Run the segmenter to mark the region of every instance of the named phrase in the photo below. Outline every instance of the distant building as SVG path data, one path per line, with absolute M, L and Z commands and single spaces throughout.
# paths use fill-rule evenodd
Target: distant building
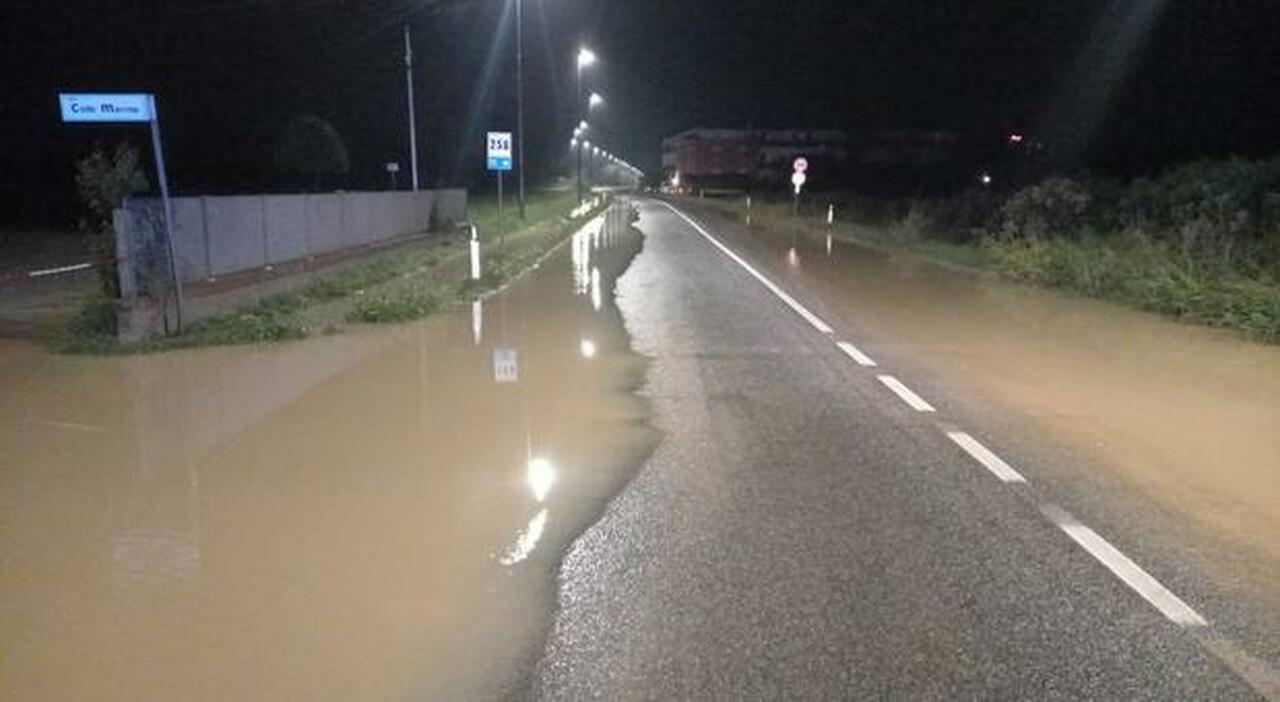
M 713 194 L 757 190 L 789 190 L 793 161 L 803 155 L 809 162 L 809 188 L 814 190 L 850 188 L 869 195 L 896 196 L 917 196 L 954 191 L 973 184 L 990 154 L 983 142 L 966 139 L 954 131 L 930 129 L 893 129 L 870 131 L 855 135 L 839 130 L 780 129 L 774 130 L 693 128 L 663 140 L 664 188 L 680 192 Z
M 850 155 L 850 140 L 847 133 L 839 130 L 753 130 L 696 128 L 683 132 L 663 140 L 663 163 L 665 188 L 682 192 L 746 190 L 757 188 L 788 188 L 794 160 L 803 155 L 810 163 L 810 177 L 816 182 L 846 171 Z
M 956 157 L 959 140 L 956 133 L 947 131 L 911 129 L 873 131 L 859 145 L 856 163 L 866 166 L 912 166 L 921 167 L 943 163 Z

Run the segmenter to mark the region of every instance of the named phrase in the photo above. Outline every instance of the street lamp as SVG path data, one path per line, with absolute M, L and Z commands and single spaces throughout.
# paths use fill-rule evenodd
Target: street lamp
M 517 62 L 517 142 L 516 140 L 518 171 L 518 207 L 520 219 L 525 221 L 526 215 L 525 158 L 524 142 L 525 138 L 524 99 L 523 63 L 523 0 L 516 0 Z
M 416 138 L 415 100 L 414 96 L 412 54 L 409 23 L 405 22 L 403 26 L 404 52 L 409 125 L 410 156 L 412 185 L 414 192 L 419 190 L 418 154 Z
M 577 102 L 581 129 L 586 130 L 587 126 L 585 118 L 586 107 L 583 97 L 583 70 L 596 62 L 596 56 L 592 51 L 584 47 L 579 50 L 576 61 L 577 93 Z M 577 185 L 578 201 L 581 206 L 584 200 L 582 165 L 583 154 L 580 146 L 577 156 Z
M 604 102 L 604 98 L 599 94 L 595 92 L 592 92 L 588 100 L 588 110 L 601 106 Z

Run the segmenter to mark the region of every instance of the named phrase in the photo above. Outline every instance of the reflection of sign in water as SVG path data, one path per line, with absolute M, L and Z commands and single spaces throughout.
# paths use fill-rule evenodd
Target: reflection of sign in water
M 496 383 L 513 383 L 518 382 L 518 355 L 516 349 L 504 348 L 494 348 L 494 375 Z

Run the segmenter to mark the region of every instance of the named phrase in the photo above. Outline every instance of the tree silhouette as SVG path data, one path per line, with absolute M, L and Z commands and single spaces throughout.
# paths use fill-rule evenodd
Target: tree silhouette
M 329 122 L 312 115 L 300 115 L 291 120 L 277 146 L 275 154 L 276 165 L 282 172 L 302 176 L 308 179 L 313 190 L 319 190 L 324 179 L 334 179 L 347 175 L 350 169 L 349 157 L 344 143 L 337 131 Z

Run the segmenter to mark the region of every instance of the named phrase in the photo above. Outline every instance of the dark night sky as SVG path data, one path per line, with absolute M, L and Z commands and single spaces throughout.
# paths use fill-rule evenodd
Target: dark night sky
M 1081 157 L 1092 169 L 1128 173 L 1200 156 L 1270 156 L 1280 148 L 1280 2 L 1270 0 L 636 0 L 525 0 L 530 169 L 535 180 L 547 179 L 566 150 L 573 121 L 573 55 L 580 36 L 602 57 L 589 80 L 610 102 L 598 119 L 601 144 L 652 173 L 658 172 L 661 136 L 695 125 L 829 127 L 852 129 L 926 127 L 955 130 L 973 139 L 995 138 L 1013 128 L 1046 137 L 1065 121 L 1079 127 L 1081 106 L 1097 103 L 1099 120 Z M 67 220 L 73 162 L 95 144 L 127 139 L 146 144 L 142 130 L 60 125 L 56 113 L 57 90 L 153 90 L 160 101 L 175 188 L 181 193 L 245 192 L 281 187 L 270 156 L 288 118 L 310 112 L 333 122 L 352 154 L 351 188 L 381 186 L 384 161 L 407 161 L 400 24 L 413 20 L 424 162 L 430 183 L 469 184 L 481 176 L 481 131 L 514 128 L 514 43 L 502 0 L 4 0 L 0 10 L 0 57 L 5 92 L 0 109 L 0 221 L 22 219 Z M 1116 6 L 1157 8 L 1149 32 L 1117 32 Z

